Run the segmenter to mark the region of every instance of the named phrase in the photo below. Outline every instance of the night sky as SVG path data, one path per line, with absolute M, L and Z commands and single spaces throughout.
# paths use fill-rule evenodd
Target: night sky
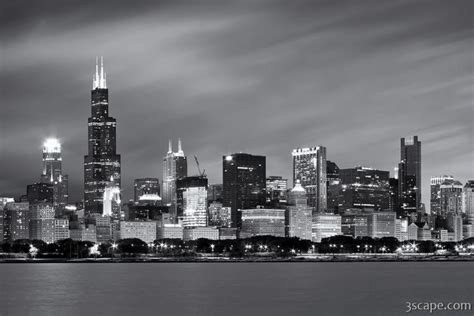
M 208 174 L 210 183 L 222 183 L 222 155 L 235 152 L 267 155 L 267 175 L 281 175 L 291 179 L 291 151 L 294 147 L 323 145 L 327 147 L 327 158 L 344 168 L 362 165 L 390 171 L 399 163 L 400 137 L 418 135 L 422 143 L 423 202 L 429 204 L 429 177 L 448 173 L 463 182 L 474 177 L 473 123 L 474 77 L 474 2 L 470 0 L 395 1 L 391 0 L 327 1 L 259 1 L 69 1 L 7 1 L 0 17 L 1 50 L 0 179 L 0 196 L 25 194 L 26 185 L 40 180 L 43 139 L 54 135 L 63 143 L 63 171 L 70 176 L 71 201 L 82 199 L 83 157 L 87 151 L 87 119 L 90 114 L 90 96 L 96 56 L 104 56 L 110 99 L 110 114 L 117 119 L 118 153 L 122 154 L 122 185 L 125 198 L 130 198 L 134 178 L 149 176 L 162 178 L 162 159 L 167 150 L 168 139 L 182 138 L 184 151 L 188 156 L 188 174 L 198 173 L 192 155 L 197 156 Z

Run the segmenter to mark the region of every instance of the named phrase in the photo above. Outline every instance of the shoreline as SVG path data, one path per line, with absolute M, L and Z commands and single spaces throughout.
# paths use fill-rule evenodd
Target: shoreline
M 444 256 L 418 256 L 414 255 L 406 256 L 353 256 L 331 255 L 320 255 L 316 256 L 299 256 L 287 258 L 264 256 L 257 256 L 236 258 L 224 257 L 214 257 L 210 256 L 182 258 L 178 257 L 161 257 L 99 258 L 70 259 L 62 258 L 37 258 L 33 259 L 27 258 L 0 258 L 0 264 L 15 263 L 21 264 L 36 263 L 40 264 L 43 263 L 265 263 L 274 262 L 281 263 L 286 262 L 291 263 L 302 262 L 300 263 L 321 262 L 329 263 L 332 262 L 474 262 L 474 256 L 470 255 Z

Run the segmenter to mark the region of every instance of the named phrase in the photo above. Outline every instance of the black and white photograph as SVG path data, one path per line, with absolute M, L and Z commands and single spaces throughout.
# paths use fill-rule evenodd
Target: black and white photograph
M 3 0 L 0 7 L 0 316 L 86 315 L 235 316 L 317 316 L 474 315 L 474 0 L 72 0 Z

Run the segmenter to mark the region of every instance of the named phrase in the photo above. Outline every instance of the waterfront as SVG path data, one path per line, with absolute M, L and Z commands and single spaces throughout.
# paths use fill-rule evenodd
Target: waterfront
M 472 262 L 411 262 L 319 263 L 310 262 L 306 263 L 185 263 L 140 264 L 136 263 L 106 264 L 64 264 L 56 263 L 34 264 L 0 264 L 0 280 L 2 292 L 0 303 L 2 315 L 217 315 L 398 315 L 406 312 L 406 302 L 471 302 L 474 291 L 474 272 Z M 472 315 L 472 312 L 457 312 L 456 315 Z

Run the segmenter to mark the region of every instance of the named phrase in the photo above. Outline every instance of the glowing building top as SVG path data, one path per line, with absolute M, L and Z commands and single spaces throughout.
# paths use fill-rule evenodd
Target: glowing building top
M 96 57 L 96 69 L 95 74 L 93 78 L 93 90 L 98 89 L 107 89 L 106 78 L 106 73 L 104 72 L 103 61 L 103 56 L 101 56 L 100 59 L 100 74 L 99 72 L 98 57 Z
M 43 144 L 43 153 L 60 153 L 61 151 L 61 145 L 58 139 L 54 138 L 48 138 Z

